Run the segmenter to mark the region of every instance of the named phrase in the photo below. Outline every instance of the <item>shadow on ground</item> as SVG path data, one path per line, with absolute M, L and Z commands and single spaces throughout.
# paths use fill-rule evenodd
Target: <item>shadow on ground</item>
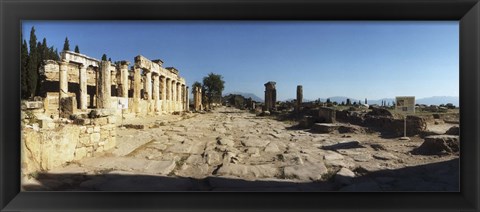
M 37 178 L 38 184 L 30 184 L 22 186 L 23 190 L 30 191 L 48 190 L 67 191 L 459 191 L 459 158 L 447 161 L 393 170 L 385 170 L 373 172 L 369 172 L 359 169 L 355 170 L 359 176 L 351 179 L 352 184 L 348 185 L 340 185 L 334 181 L 334 177 L 327 181 L 311 182 L 293 182 L 285 180 L 263 180 L 251 181 L 213 176 L 202 179 L 198 179 L 179 177 L 144 175 L 135 175 L 118 171 L 114 174 L 110 173 L 102 174 L 88 175 L 80 173 L 62 173 L 58 174 L 46 173 L 38 174 Z

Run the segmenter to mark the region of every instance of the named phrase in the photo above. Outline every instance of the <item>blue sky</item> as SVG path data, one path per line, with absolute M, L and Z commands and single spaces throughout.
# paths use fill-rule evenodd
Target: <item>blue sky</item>
M 210 72 L 221 74 L 226 82 L 224 93 L 233 92 L 244 92 L 253 93 L 262 98 L 264 94 L 264 82 L 277 81 L 277 99 L 282 100 L 296 98 L 296 85 L 303 85 L 304 98 L 309 100 L 334 96 L 346 96 L 359 99 L 369 99 L 392 98 L 396 96 L 415 96 L 419 98 L 434 96 L 459 96 L 459 25 L 457 21 L 414 22 L 400 21 L 395 22 L 335 21 L 141 21 L 24 21 L 22 27 L 27 42 L 31 27 L 35 26 L 37 38 L 41 41 L 46 36 L 48 46 L 53 45 L 61 51 L 65 38 L 69 37 L 71 50 L 78 44 L 81 53 L 99 59 L 104 53 L 114 61 L 127 60 L 133 62 L 133 58 L 140 54 L 150 59 L 163 59 L 165 67 L 175 66 L 190 86 L 194 81 L 199 81 Z

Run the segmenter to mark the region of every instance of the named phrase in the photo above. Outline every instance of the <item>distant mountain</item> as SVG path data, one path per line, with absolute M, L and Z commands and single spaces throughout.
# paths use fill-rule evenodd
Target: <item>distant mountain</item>
M 456 106 L 459 106 L 459 97 L 447 96 L 434 96 L 432 97 L 423 98 L 416 100 L 417 105 L 418 104 L 435 105 L 437 105 L 451 103 Z
M 263 102 L 264 100 L 261 98 L 252 93 L 236 92 L 231 92 L 229 93 L 223 94 L 223 96 L 227 96 L 231 94 L 241 95 L 246 98 L 252 98 L 253 101 L 259 102 Z
M 456 106 L 459 106 L 459 97 L 447 96 L 435 96 L 431 97 L 428 97 L 424 98 L 416 99 L 416 104 L 435 105 L 437 105 L 451 103 Z M 367 99 L 367 103 L 370 105 L 377 104 L 377 105 L 381 105 L 383 100 L 391 105 L 395 100 L 395 98 L 383 98 L 381 99 L 375 100 Z M 335 96 L 333 97 L 329 97 L 329 99 L 333 102 L 341 103 L 342 101 L 345 102 L 347 98 L 349 98 L 353 104 L 353 102 L 357 102 L 360 100 L 356 99 L 342 96 Z M 327 98 L 320 98 L 321 102 L 325 102 Z M 364 103 L 364 99 L 361 99 L 361 103 Z

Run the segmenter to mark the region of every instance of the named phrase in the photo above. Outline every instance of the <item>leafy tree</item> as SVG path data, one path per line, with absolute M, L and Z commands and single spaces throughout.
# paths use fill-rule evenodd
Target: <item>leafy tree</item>
M 80 53 L 78 45 L 76 45 L 74 51 L 76 53 Z
M 103 54 L 101 60 L 103 61 L 107 61 L 107 57 L 106 54 Z
M 68 37 L 66 37 L 65 40 L 64 44 L 63 51 L 69 51 L 70 49 L 70 47 Z
M 225 81 L 223 81 L 223 77 L 222 76 L 218 74 L 211 73 L 207 75 L 209 76 L 204 77 L 203 80 L 203 87 L 204 93 L 207 98 L 207 102 L 210 106 L 212 102 L 221 102 L 221 95 L 224 89 L 224 85 Z
M 202 88 L 202 84 L 200 82 L 196 81 L 192 84 L 192 94 L 196 93 L 195 92 L 195 88 L 198 87 Z
M 112 61 L 111 58 L 107 58 L 109 59 L 107 60 L 111 62 Z

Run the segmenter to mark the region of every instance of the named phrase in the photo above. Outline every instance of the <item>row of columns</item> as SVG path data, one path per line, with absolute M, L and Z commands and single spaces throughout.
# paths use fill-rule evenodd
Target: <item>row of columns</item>
M 188 111 L 188 96 L 185 94 L 188 94 L 188 87 L 184 84 L 180 83 L 176 80 L 165 76 L 150 72 L 146 72 L 145 74 L 143 87 L 146 100 L 153 101 L 153 110 L 149 112 L 159 112 L 166 111 L 164 112 L 184 111 Z M 141 78 L 141 71 L 142 69 L 138 67 L 134 67 L 134 112 L 140 112 L 139 104 L 140 100 Z M 128 80 L 127 82 L 121 84 L 128 84 Z
M 145 73 L 145 78 L 143 87 L 141 81 L 141 69 L 134 66 L 133 101 L 134 112 L 140 112 L 139 104 L 141 97 L 141 89 L 143 88 L 146 96 L 146 100 L 153 100 L 153 112 L 159 112 L 188 111 L 188 86 L 180 83 L 173 79 L 150 72 Z M 97 108 L 111 108 L 111 82 L 110 61 L 101 61 L 99 65 L 99 70 L 97 73 Z M 79 68 L 79 109 L 87 109 L 87 75 L 86 66 L 81 64 Z M 59 64 L 59 97 L 64 98 L 68 97 L 68 61 L 62 60 Z M 128 80 L 128 62 L 124 61 L 120 65 L 119 97 L 128 98 L 129 83 Z

